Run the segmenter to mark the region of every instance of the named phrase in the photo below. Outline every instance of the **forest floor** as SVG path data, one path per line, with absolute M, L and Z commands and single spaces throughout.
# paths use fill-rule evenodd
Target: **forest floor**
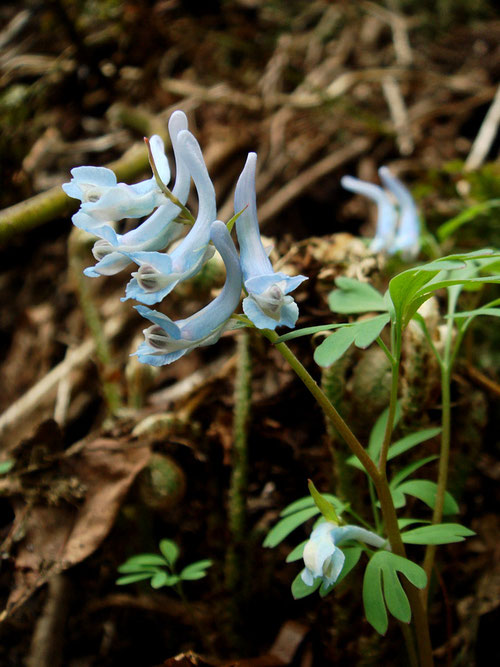
M 77 206 L 59 190 L 73 166 L 115 164 L 121 181 L 134 182 L 150 175 L 142 137 L 157 132 L 165 136 L 167 119 L 176 108 L 184 110 L 203 151 L 217 194 L 219 219 L 232 217 L 234 187 L 249 151 L 258 152 L 257 201 L 262 232 L 273 246 L 272 262 L 309 278 L 296 292 L 301 327 L 335 321 L 326 301 L 337 276 L 368 280 L 381 290 L 405 264 L 370 253 L 364 240 L 374 235 L 374 206 L 340 188 L 340 177 L 347 173 L 377 183 L 377 168 L 387 164 L 410 188 L 430 234 L 466 209 L 500 197 L 499 138 L 479 134 L 497 93 L 500 70 L 500 19 L 491 2 L 358 2 L 231 0 L 224 2 L 27 0 L 0 8 L 0 160 L 3 187 L 0 192 L 0 354 L 1 358 L 0 429 L 0 665 L 7 667 L 155 665 L 407 665 L 398 624 L 381 639 L 362 618 L 361 575 L 355 570 L 331 595 L 294 601 L 289 590 L 299 564 L 285 564 L 286 555 L 307 533 L 266 550 L 261 543 L 285 506 L 306 494 L 308 477 L 323 491 L 338 492 L 339 478 L 329 452 L 345 455 L 344 443 L 326 430 L 321 411 L 275 350 L 256 336 L 245 337 L 251 358 L 251 415 L 247 428 L 247 482 L 237 531 L 231 531 L 228 516 L 230 479 L 234 464 L 233 413 L 242 332 L 230 332 L 215 346 L 195 350 L 172 365 L 150 370 L 129 357 L 142 338 L 143 322 L 123 296 L 124 274 L 92 280 L 80 274 L 92 261 L 89 242 L 73 231 L 70 219 Z M 453 449 L 449 488 L 460 504 L 460 522 L 476 531 L 475 538 L 441 548 L 429 611 L 436 665 L 500 665 L 497 633 L 500 605 L 498 494 L 499 466 L 499 335 L 489 324 L 471 331 L 453 377 Z M 388 389 L 378 350 L 349 352 L 337 378 L 338 404 L 362 441 L 387 403 Z M 148 582 L 116 587 L 117 567 L 133 554 L 155 552 L 164 537 L 179 544 L 183 565 L 206 557 L 214 561 L 205 579 L 185 583 L 186 604 L 170 587 L 153 591 Z M 403 415 L 397 435 L 440 424 L 439 377 L 424 347 L 403 359 Z M 480 212 L 441 243 L 444 252 L 500 246 L 497 208 L 480 207 Z M 205 305 L 224 274 L 215 264 L 169 297 L 165 312 L 179 320 Z M 326 377 L 313 362 L 314 339 L 302 337 L 292 347 L 318 381 Z M 369 503 L 355 469 L 350 477 L 357 512 L 369 516 Z M 105 337 L 97 346 L 87 326 L 96 313 Z M 437 453 L 439 438 L 423 444 L 425 455 Z

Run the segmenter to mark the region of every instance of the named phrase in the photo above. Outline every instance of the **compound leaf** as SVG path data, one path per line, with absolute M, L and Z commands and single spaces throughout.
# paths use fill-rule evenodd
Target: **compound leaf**
M 408 623 L 411 619 L 411 612 L 409 603 L 405 592 L 398 577 L 398 572 L 402 574 L 417 588 L 424 588 L 427 582 L 425 571 L 418 565 L 389 551 L 378 551 L 371 559 L 365 571 L 363 587 L 363 599 L 366 617 L 369 623 L 381 634 L 385 634 L 388 626 L 388 619 L 386 607 L 394 617 L 403 622 Z
M 429 544 L 439 545 L 463 541 L 467 537 L 474 535 L 475 532 L 457 523 L 445 523 L 421 527 L 402 533 L 403 542 L 410 544 L 420 544 L 424 545 Z

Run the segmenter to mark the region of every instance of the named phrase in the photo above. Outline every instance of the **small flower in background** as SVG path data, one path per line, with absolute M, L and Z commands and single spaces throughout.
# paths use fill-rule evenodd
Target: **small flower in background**
M 181 157 L 188 169 L 196 186 L 199 204 L 197 219 L 190 231 L 177 247 L 170 254 L 155 252 L 129 252 L 127 256 L 139 265 L 138 271 L 133 273 L 133 279 L 128 283 L 123 301 L 132 298 L 149 305 L 159 302 L 181 282 L 193 276 L 200 271 L 205 262 L 213 255 L 213 248 L 209 246 L 210 236 L 210 227 L 216 217 L 216 208 L 215 191 L 206 167 L 200 147 L 194 136 L 188 130 L 183 130 L 177 136 Z
M 287 295 L 308 278 L 302 275 L 291 277 L 281 272 L 275 273 L 262 242 L 259 231 L 257 215 L 255 187 L 256 153 L 249 153 L 246 163 L 238 181 L 235 193 L 235 212 L 242 211 L 236 222 L 237 235 L 239 243 L 244 285 L 248 295 L 243 301 L 243 311 L 258 329 L 274 329 L 278 326 L 284 325 L 293 328 L 298 317 L 298 308 L 292 297 Z
M 346 189 L 354 193 L 363 195 L 376 203 L 378 212 L 375 236 L 371 242 L 370 247 L 373 252 L 387 251 L 391 248 L 394 241 L 395 232 L 397 224 L 397 211 L 386 192 L 380 187 L 372 183 L 366 182 L 351 176 L 344 176 L 341 180 L 341 185 Z
M 412 258 L 417 256 L 420 246 L 419 240 L 420 228 L 420 222 L 418 212 L 413 198 L 408 190 L 399 179 L 393 176 L 387 167 L 380 167 L 379 174 L 386 188 L 391 191 L 396 198 L 399 208 L 399 221 L 393 245 L 391 249 L 391 253 L 401 251 L 405 257 Z
M 334 584 L 338 578 L 344 565 L 345 557 L 338 545 L 350 540 L 358 541 L 379 548 L 386 546 L 387 540 L 363 528 L 353 525 L 339 526 L 332 522 L 327 521 L 322 523 L 313 530 L 309 540 L 305 546 L 303 556 L 305 567 L 301 574 L 302 581 L 308 586 L 312 586 L 315 578 L 321 577 L 327 586 Z
M 226 280 L 222 291 L 212 302 L 190 317 L 174 322 L 163 314 L 140 305 L 135 307 L 140 314 L 151 321 L 154 325 L 144 330 L 145 340 L 135 353 L 140 362 L 156 366 L 168 364 L 178 359 L 192 349 L 217 342 L 224 330 L 228 328 L 229 320 L 237 307 L 240 299 L 242 278 L 239 260 L 231 237 L 224 223 L 216 220 L 210 227 L 210 238 L 219 252 L 226 267 Z
M 400 180 L 393 176 L 387 167 L 380 167 L 379 174 L 383 184 L 396 200 L 395 205 L 386 191 L 381 187 L 350 176 L 342 176 L 341 183 L 344 188 L 350 191 L 367 197 L 377 204 L 378 213 L 376 233 L 370 247 L 373 252 L 387 251 L 390 255 L 400 251 L 405 259 L 411 259 L 417 256 L 420 246 L 419 238 L 420 230 L 420 221 L 416 206 L 410 193 Z

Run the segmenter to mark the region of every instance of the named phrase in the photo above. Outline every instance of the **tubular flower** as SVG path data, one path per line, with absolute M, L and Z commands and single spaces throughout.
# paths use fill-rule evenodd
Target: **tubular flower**
M 145 342 L 141 344 L 136 353 L 140 362 L 156 366 L 166 365 L 176 360 L 194 348 L 215 343 L 228 326 L 229 320 L 236 308 L 240 299 L 242 276 L 238 256 L 232 240 L 224 222 L 214 221 L 210 229 L 210 238 L 219 252 L 226 267 L 226 281 L 220 294 L 210 303 L 195 314 L 185 319 L 174 322 L 163 314 L 143 306 L 135 306 L 139 313 L 152 322 L 152 326 L 144 330 Z
M 256 203 L 255 187 L 256 153 L 249 153 L 246 163 L 237 184 L 235 194 L 235 211 L 241 213 L 236 222 L 237 235 L 239 243 L 244 285 L 248 295 L 243 301 L 243 311 L 258 329 L 274 329 L 278 326 L 284 325 L 293 328 L 298 317 L 298 308 L 294 300 L 289 294 L 307 278 L 302 275 L 291 277 L 281 272 L 275 272 L 263 246 L 259 231 Z
M 154 178 L 131 185 L 117 182 L 116 176 L 112 170 L 102 167 L 81 166 L 71 170 L 72 180 L 62 186 L 67 195 L 81 201 L 81 211 L 92 220 L 85 219 L 85 224 L 89 225 L 88 231 L 92 232 L 104 224 L 115 222 L 124 218 L 136 218 L 148 215 L 158 206 L 165 203 L 167 199 L 160 189 Z M 158 135 L 154 135 L 150 141 L 153 155 L 163 182 L 169 183 L 170 178 L 170 168 L 164 152 L 164 145 L 162 140 Z
M 161 205 L 154 213 L 136 228 L 124 234 L 119 234 L 109 225 L 97 221 L 81 209 L 72 218 L 75 225 L 100 237 L 95 243 L 92 252 L 98 264 L 83 271 L 86 275 L 92 277 L 116 274 L 131 263 L 128 253 L 132 252 L 160 250 L 168 246 L 182 232 L 182 225 L 174 222 L 181 209 L 168 199 L 165 204 Z M 176 180 L 172 193 L 184 204 L 188 197 L 190 186 L 190 174 L 182 159 L 178 138 L 179 132 L 187 128 L 187 118 L 183 112 L 175 111 L 169 121 L 169 129 L 176 165 Z M 152 139 L 155 148 L 154 159 L 161 164 L 165 156 L 158 149 L 160 144 Z M 167 169 L 162 167 L 163 178 L 167 176 Z
M 344 176 L 341 180 L 341 185 L 346 189 L 354 193 L 363 195 L 376 203 L 378 212 L 375 236 L 371 242 L 370 247 L 373 252 L 379 252 L 383 250 L 387 250 L 392 247 L 397 221 L 397 213 L 395 208 L 387 194 L 381 187 L 371 183 L 366 182 L 351 176 Z
M 401 251 L 404 256 L 410 259 L 416 257 L 420 247 L 419 239 L 420 229 L 420 222 L 418 212 L 414 201 L 410 193 L 400 180 L 393 176 L 387 167 L 381 167 L 379 170 L 380 177 L 385 186 L 396 198 L 399 208 L 399 223 L 393 245 L 390 250 L 391 254 Z
M 366 196 L 377 204 L 378 212 L 376 234 L 370 246 L 373 252 L 387 251 L 390 255 L 400 251 L 407 260 L 417 256 L 420 246 L 419 241 L 420 223 L 417 209 L 410 193 L 400 180 L 393 176 L 387 167 L 380 167 L 379 172 L 382 183 L 395 199 L 395 205 L 385 190 L 378 186 L 350 176 L 344 176 L 341 180 L 342 186 L 349 191 Z
M 363 528 L 354 525 L 338 526 L 336 523 L 325 521 L 312 531 L 309 541 L 305 545 L 303 556 L 305 567 L 300 576 L 306 585 L 312 586 L 316 577 L 320 577 L 328 587 L 336 582 L 343 568 L 345 556 L 339 547 L 340 544 L 349 540 L 355 540 L 379 548 L 385 546 L 387 541 L 374 533 Z
M 197 190 L 199 206 L 197 219 L 190 231 L 177 247 L 169 254 L 165 253 L 141 251 L 127 253 L 129 258 L 139 265 L 139 270 L 133 273 L 133 279 L 128 283 L 123 301 L 132 298 L 149 305 L 159 302 L 180 282 L 195 275 L 213 254 L 213 248 L 209 247 L 210 235 L 210 227 L 216 216 L 215 190 L 211 181 L 198 142 L 188 130 L 182 130 L 177 136 L 182 158 L 194 181 Z

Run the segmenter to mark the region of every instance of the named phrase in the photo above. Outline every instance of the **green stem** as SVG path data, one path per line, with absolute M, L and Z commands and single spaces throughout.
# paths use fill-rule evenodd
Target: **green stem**
M 406 553 L 399 528 L 395 509 L 385 471 L 380 471 L 359 441 L 330 402 L 324 393 L 309 373 L 285 343 L 276 343 L 278 336 L 273 330 L 261 330 L 262 334 L 273 344 L 306 386 L 356 457 L 358 458 L 375 486 L 383 515 L 385 528 L 392 550 L 396 554 L 406 558 Z M 411 608 L 416 634 L 421 667 L 432 667 L 433 659 L 426 611 L 422 603 L 418 590 L 406 580 L 403 583 Z
M 376 340 L 377 344 L 379 345 L 386 355 L 392 366 L 395 360 L 393 355 L 387 346 L 383 341 L 381 337 L 379 336 Z
M 164 195 L 182 211 L 184 217 L 189 224 L 194 224 L 195 220 L 193 216 L 189 210 L 169 189 L 162 180 L 156 166 L 152 152 L 149 139 L 145 136 L 144 140 L 147 147 L 149 160 L 152 171 L 159 188 Z
M 285 343 L 276 343 L 278 336 L 274 331 L 265 329 L 260 331 L 275 347 L 289 364 L 311 393 L 332 423 L 337 431 L 345 441 L 353 453 L 360 461 L 371 479 L 376 483 L 379 477 L 379 475 L 376 465 L 340 415 L 328 399 L 326 395 L 302 364 Z
M 371 502 L 373 517 L 377 533 L 380 531 L 381 525 L 377 503 L 377 498 L 373 481 L 370 479 L 368 480 L 370 501 Z
M 393 336 L 392 354 L 391 355 L 392 359 L 391 364 L 392 368 L 391 379 L 391 389 L 390 394 L 389 409 L 383 442 L 380 453 L 378 468 L 380 473 L 385 475 L 389 447 L 391 442 L 397 405 L 399 377 L 399 372 L 401 352 L 401 336 L 396 332 Z
M 81 244 L 81 231 L 74 227 L 70 235 L 68 243 L 69 269 L 75 284 L 78 300 L 86 323 L 94 340 L 96 354 L 99 362 L 98 369 L 103 393 L 109 412 L 114 415 L 122 406 L 120 382 L 116 379 L 118 375 L 109 344 L 105 334 L 99 311 L 92 296 L 88 279 L 84 276 L 83 272 L 86 262 L 82 257 L 82 251 L 86 249 L 86 243 Z
M 442 423 L 441 444 L 438 471 L 437 487 L 435 503 L 432 520 L 433 525 L 441 523 L 442 519 L 448 475 L 450 454 L 451 434 L 451 405 L 450 386 L 451 374 L 450 369 L 447 365 L 443 365 L 441 371 L 442 415 Z M 433 569 L 436 550 L 436 545 L 428 545 L 426 549 L 424 560 L 424 569 L 427 575 L 427 587 L 424 592 L 424 601 L 427 601 L 431 573 Z
M 442 358 L 438 358 L 441 374 L 442 429 L 435 504 L 433 512 L 432 525 L 438 524 L 442 521 L 449 466 L 451 435 L 451 397 L 450 393 L 451 375 L 451 369 L 458 350 L 462 337 L 459 335 L 454 347 L 453 344 L 454 315 L 460 290 L 451 288 L 448 291 L 448 315 L 446 339 Z M 423 566 L 427 576 L 427 588 L 422 592 L 423 603 L 427 604 L 430 579 L 433 569 L 436 550 L 436 545 L 427 545 L 424 560 Z
M 343 442 L 338 439 L 336 430 L 329 419 L 325 417 L 325 422 L 327 433 L 327 444 L 330 454 L 332 464 L 333 482 L 334 493 L 340 498 L 345 499 L 356 497 L 353 488 L 353 468 L 347 464 L 347 451 Z M 345 376 L 351 360 L 349 354 L 346 354 L 330 366 L 322 369 L 320 386 L 332 404 L 338 411 L 342 412 L 342 402 L 344 398 L 346 381 Z
M 232 470 L 229 494 L 228 513 L 229 527 L 232 537 L 226 557 L 226 585 L 230 591 L 235 591 L 239 586 L 241 578 L 241 551 L 246 535 L 246 499 L 248 456 L 247 452 L 248 426 L 250 418 L 251 398 L 251 359 L 249 345 L 249 331 L 243 330 L 237 340 L 238 352 L 234 396 L 233 445 L 232 452 Z

